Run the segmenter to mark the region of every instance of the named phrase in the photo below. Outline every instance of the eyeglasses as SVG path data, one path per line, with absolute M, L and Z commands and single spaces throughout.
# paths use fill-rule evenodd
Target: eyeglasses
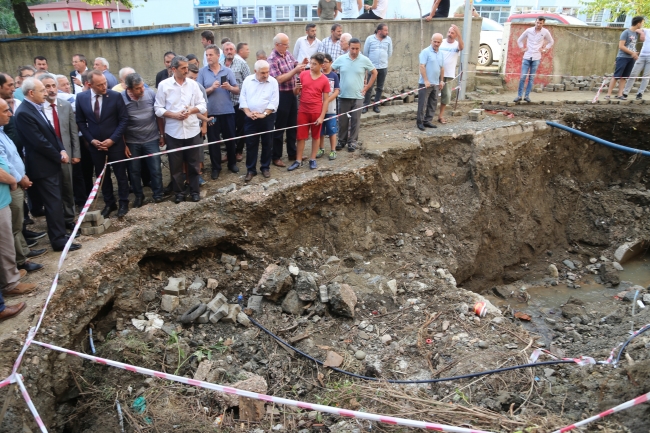
M 21 78 L 27 78 L 32 77 L 35 75 L 20 75 Z

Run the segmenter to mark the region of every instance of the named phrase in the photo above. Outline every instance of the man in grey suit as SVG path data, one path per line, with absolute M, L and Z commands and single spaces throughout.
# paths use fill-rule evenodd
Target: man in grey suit
M 46 116 L 52 125 L 57 135 L 61 140 L 70 159 L 67 163 L 62 163 L 62 186 L 61 195 L 63 203 L 65 223 L 67 229 L 71 231 L 74 227 L 75 215 L 75 206 L 73 188 L 73 173 L 72 164 L 76 164 L 80 162 L 81 155 L 78 130 L 74 111 L 70 103 L 57 97 L 58 93 L 57 80 L 52 74 L 45 74 L 40 79 L 47 92 L 45 101 L 43 104 L 43 110 Z

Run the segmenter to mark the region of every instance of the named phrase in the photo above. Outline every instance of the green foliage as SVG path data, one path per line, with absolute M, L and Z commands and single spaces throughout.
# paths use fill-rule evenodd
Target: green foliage
M 589 15 L 603 11 L 605 9 L 611 10 L 613 19 L 619 14 L 625 14 L 629 16 L 633 16 L 642 15 L 647 17 L 650 16 L 650 0 L 594 0 L 581 2 L 586 6 L 585 12 Z

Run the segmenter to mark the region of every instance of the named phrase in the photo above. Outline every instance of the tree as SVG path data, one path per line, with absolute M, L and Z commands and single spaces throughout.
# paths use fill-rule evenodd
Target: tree
M 613 17 L 616 13 L 631 16 L 641 15 L 648 17 L 650 14 L 650 0 L 595 0 L 582 3 L 586 6 L 585 11 L 587 15 L 589 15 L 603 11 L 604 9 L 608 9 L 613 12 Z

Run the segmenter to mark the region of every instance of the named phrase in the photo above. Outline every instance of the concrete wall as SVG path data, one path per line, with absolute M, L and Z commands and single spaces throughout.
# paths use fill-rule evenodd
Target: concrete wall
M 97 56 L 105 57 L 110 63 L 112 73 L 116 75 L 120 68 L 130 66 L 140 73 L 149 84 L 155 83 L 155 74 L 164 67 L 163 54 L 171 49 L 179 54 L 195 53 L 201 59 L 203 52 L 200 35 L 202 28 L 191 32 L 164 35 L 102 39 L 85 39 L 62 41 L 25 40 L 11 41 L 11 35 L 0 39 L 0 70 L 14 74 L 19 65 L 31 64 L 34 56 L 43 55 L 48 58 L 50 71 L 67 75 L 72 70 L 71 61 L 73 53 L 82 53 L 91 61 Z M 389 30 L 394 46 L 394 52 L 389 64 L 389 72 L 386 83 L 386 88 L 400 90 L 418 83 L 418 55 L 420 51 L 420 20 L 388 20 Z M 265 24 L 222 26 L 213 28 L 217 42 L 226 35 L 234 41 L 244 41 L 249 43 L 251 54 L 249 61 L 251 68 L 255 60 L 254 53 L 259 49 L 265 49 L 269 54 L 273 47 L 272 39 L 279 31 L 289 34 L 291 51 L 297 37 L 303 36 L 305 23 L 265 23 Z M 344 30 L 364 41 L 367 36 L 372 34 L 377 23 L 373 21 L 356 20 L 342 22 Z M 424 45 L 429 46 L 432 33 L 439 32 L 445 34 L 453 22 L 462 28 L 462 19 L 438 19 L 424 24 Z M 474 71 L 481 25 L 480 19 L 473 20 L 470 71 Z M 329 36 L 331 23 L 317 23 L 318 39 Z M 473 89 L 474 74 L 469 74 L 470 79 L 469 88 Z
M 560 83 L 562 75 L 578 76 L 601 75 L 614 72 L 614 64 L 618 49 L 618 40 L 623 29 L 615 28 L 556 25 L 548 25 L 547 27 L 555 42 L 551 50 L 543 56 L 537 72 L 535 84 Z M 507 60 L 500 66 L 501 73 L 505 73 L 506 86 L 510 89 L 516 89 L 521 71 L 523 52 L 517 45 L 517 40 L 522 33 L 531 26 L 527 24 L 508 24 L 504 26 L 505 55 Z

